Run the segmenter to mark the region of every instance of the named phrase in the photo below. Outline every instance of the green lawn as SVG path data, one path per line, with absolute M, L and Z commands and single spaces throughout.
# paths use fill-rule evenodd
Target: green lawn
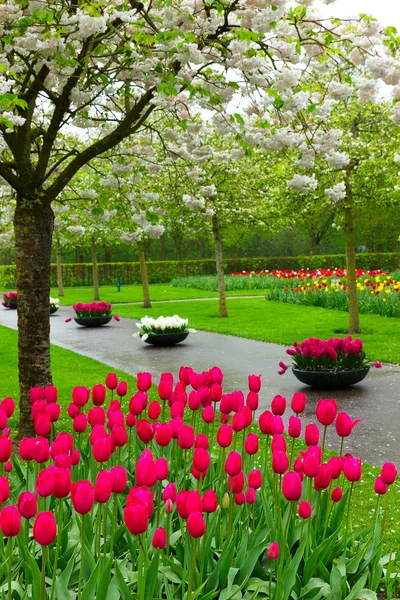
M 218 297 L 218 293 L 213 291 L 173 287 L 168 284 L 152 284 L 150 287 L 150 296 L 152 301 L 204 298 L 214 298 Z M 123 285 L 118 293 L 116 286 L 101 286 L 100 291 L 101 300 L 112 303 L 118 303 L 139 302 L 143 301 L 143 291 L 141 285 Z M 65 295 L 59 299 L 61 305 L 71 305 L 79 302 L 88 303 L 93 301 L 93 288 L 89 286 L 83 287 L 69 287 L 64 288 Z M 250 296 L 254 295 L 265 296 L 265 290 L 237 290 L 226 292 L 228 296 Z M 52 288 L 50 294 L 54 298 L 58 298 L 58 292 L 57 288 Z M 1 295 L 8 290 L 0 289 Z
M 138 319 L 146 315 L 157 317 L 161 315 L 168 316 L 175 314 L 189 319 L 189 325 L 196 329 L 238 336 L 252 339 L 289 345 L 295 340 L 299 341 L 310 336 L 314 337 L 327 338 L 343 334 L 347 327 L 348 313 L 321 308 L 267 301 L 263 298 L 228 299 L 229 319 L 219 319 L 217 301 L 179 302 L 159 303 L 151 309 L 144 309 L 138 306 L 118 306 L 118 312 L 120 316 Z M 364 340 L 367 354 L 370 359 L 400 364 L 400 320 L 374 315 L 361 315 L 361 324 L 363 331 L 360 337 Z
M 91 387 L 98 383 L 105 383 L 105 377 L 110 372 L 117 373 L 119 380 L 125 380 L 128 384 L 128 393 L 132 391 L 129 397 L 136 391 L 136 379 L 128 374 L 105 365 L 93 359 L 82 356 L 68 350 L 51 345 L 51 355 L 54 385 L 58 388 L 59 399 L 62 409 L 63 418 L 59 420 L 58 428 L 70 427 L 70 420 L 65 410 L 71 401 L 71 391 L 74 386 L 83 386 Z M 1 343 L 0 348 L 0 398 L 11 397 L 15 399 L 19 398 L 18 383 L 17 354 L 17 332 L 8 328 L 0 326 Z M 11 428 L 16 427 L 18 420 L 18 408 L 10 423 Z

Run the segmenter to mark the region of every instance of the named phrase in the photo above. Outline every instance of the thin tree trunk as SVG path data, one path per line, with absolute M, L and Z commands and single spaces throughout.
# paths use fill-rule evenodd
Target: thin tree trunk
M 92 265 L 92 273 L 94 292 L 94 301 L 100 301 L 99 286 L 98 270 L 97 259 L 97 246 L 95 236 L 92 236 L 91 243 Z
M 352 334 L 361 332 L 359 316 L 357 291 L 355 242 L 354 231 L 354 219 L 352 203 L 352 193 L 350 179 L 351 168 L 346 169 L 346 176 L 345 180 L 346 186 L 346 205 L 344 211 L 344 228 L 346 253 L 347 287 L 349 322 L 349 333 Z
M 50 270 L 54 216 L 49 203 L 29 200 L 18 197 L 14 218 L 14 226 L 16 246 L 16 270 L 18 301 L 18 359 L 20 398 L 19 406 L 20 410 L 18 439 L 35 435 L 31 415 L 30 388 L 37 386 L 44 387 L 52 383 L 50 359 Z
M 80 246 L 76 246 L 75 249 L 76 258 L 75 262 L 77 263 L 81 263 L 81 259 Z
M 105 262 L 108 263 L 112 262 L 111 261 L 111 250 L 109 245 L 107 243 L 104 247 L 105 258 Z
M 60 297 L 64 297 L 63 278 L 62 270 L 60 241 L 58 236 L 57 235 L 56 242 L 56 257 L 57 273 L 58 295 Z
M 164 261 L 167 259 L 166 250 L 166 243 L 165 234 L 163 234 L 160 239 L 161 249 L 161 260 Z
M 214 214 L 212 218 L 212 226 L 214 239 L 216 260 L 216 265 L 218 281 L 219 307 L 219 317 L 228 317 L 228 313 L 226 299 L 226 295 L 223 264 L 223 248 L 221 232 L 216 215 Z
M 143 291 L 143 308 L 150 308 L 152 307 L 150 299 L 149 285 L 148 280 L 147 269 L 145 257 L 145 253 L 143 243 L 137 243 L 139 257 L 140 269 Z
M 205 248 L 205 241 L 203 237 L 202 236 L 199 240 L 200 250 L 200 256 L 203 261 L 206 257 Z

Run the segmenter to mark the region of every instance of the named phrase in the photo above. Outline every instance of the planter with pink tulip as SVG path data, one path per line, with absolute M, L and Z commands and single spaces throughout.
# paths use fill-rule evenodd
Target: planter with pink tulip
M 377 368 L 381 368 L 381 363 L 377 362 L 370 363 L 366 358 L 362 340 L 357 338 L 353 340 L 351 334 L 345 338 L 331 338 L 327 340 L 322 340 L 318 338 L 308 338 L 300 343 L 294 342 L 293 347 L 286 350 L 287 354 L 292 357 L 293 362 L 292 369 L 293 374 L 303 383 L 319 389 L 338 389 L 345 388 L 360 382 L 366 377 L 370 369 L 371 364 Z M 279 364 L 280 369 L 278 373 L 283 375 L 289 367 L 282 360 Z
M 137 374 L 137 390 L 128 391 L 126 383 L 109 373 L 104 384 L 73 388 L 68 412 L 72 427 L 53 436 L 60 414 L 56 387 L 31 389 L 32 415 L 37 436 L 20 441 L 20 457 L 11 457 L 12 444 L 7 426 L 15 405 L 9 397 L 0 403 L 0 496 L 1 500 L 0 589 L 3 598 L 105 600 L 109 598 L 162 600 L 263 599 L 376 598 L 376 591 L 383 581 L 389 597 L 394 584 L 391 558 L 383 557 L 382 542 L 387 526 L 389 493 L 398 473 L 393 463 L 385 463 L 372 491 L 376 499 L 375 523 L 361 530 L 351 528 L 354 488 L 362 485 L 362 459 L 345 453 L 345 442 L 356 423 L 345 413 L 338 413 L 335 400 L 320 400 L 316 410 L 316 423 L 305 427 L 305 446 L 297 444 L 303 429 L 301 417 L 306 405 L 306 395 L 297 392 L 292 399 L 287 432 L 282 417 L 288 412 L 286 399 L 278 395 L 272 400 L 271 407 L 254 420 L 259 403 L 260 376 L 249 376 L 249 392 L 222 393 L 223 372 L 217 367 L 201 374 L 182 366 L 177 379 L 170 373 L 163 373 L 155 393 L 150 372 Z M 338 451 L 328 456 L 324 441 L 328 427 L 337 429 Z
M 76 314 L 74 321 L 79 325 L 85 327 L 99 327 L 107 324 L 113 319 L 112 310 L 112 306 L 110 303 L 102 302 L 93 302 L 89 304 L 78 303 L 72 307 Z M 118 316 L 114 316 L 114 319 L 118 321 L 120 320 Z M 72 318 L 68 318 L 64 321 L 71 322 Z

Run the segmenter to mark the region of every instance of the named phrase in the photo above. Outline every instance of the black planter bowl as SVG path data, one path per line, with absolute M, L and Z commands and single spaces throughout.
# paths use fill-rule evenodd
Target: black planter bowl
M 144 341 L 149 344 L 157 346 L 170 346 L 174 345 L 183 341 L 188 337 L 189 333 L 187 330 L 183 332 L 174 333 L 168 334 L 150 334 Z M 140 334 L 141 339 L 144 334 Z
M 365 378 L 369 371 L 369 367 L 359 369 L 333 372 L 334 371 L 308 371 L 292 368 L 292 371 L 298 380 L 307 385 L 320 389 L 343 389 L 360 382 Z
M 74 321 L 78 324 L 85 327 L 99 327 L 107 324 L 111 321 L 112 317 L 113 316 L 105 316 L 103 317 L 90 317 L 74 318 Z
M 11 302 L 6 305 L 3 304 L 4 308 L 9 309 L 17 309 L 17 302 Z
M 53 313 L 57 312 L 59 307 L 51 306 L 50 309 L 50 314 L 55 314 Z

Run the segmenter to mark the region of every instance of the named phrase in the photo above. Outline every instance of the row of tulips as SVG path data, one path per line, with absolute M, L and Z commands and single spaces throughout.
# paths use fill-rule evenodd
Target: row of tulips
M 335 598 L 374 593 L 385 574 L 388 591 L 392 586 L 391 569 L 380 556 L 388 508 L 388 493 L 398 474 L 393 463 L 385 463 L 374 487 L 378 507 L 375 525 L 355 534 L 351 525 L 353 489 L 362 476 L 362 460 L 344 452 L 344 442 L 359 421 L 338 410 L 335 400 L 319 400 L 316 411 L 317 423 L 305 426 L 305 444 L 299 442 L 303 427 L 301 417 L 306 405 L 306 395 L 296 392 L 289 405 L 294 414 L 288 416 L 287 400 L 279 395 L 272 400 L 270 409 L 261 413 L 256 424 L 255 415 L 259 405 L 260 376 L 250 375 L 247 396 L 240 391 L 223 394 L 223 372 L 217 367 L 201 374 L 182 366 L 177 382 L 171 373 L 163 373 L 157 387 L 158 399 L 149 400 L 154 393 L 151 373 L 137 374 L 137 389 L 129 399 L 127 385 L 109 373 L 105 386 L 74 387 L 68 411 L 72 430 L 52 434 L 60 414 L 56 387 L 31 389 L 32 415 L 37 436 L 21 440 L 19 458 L 12 457 L 7 422 L 14 410 L 14 401 L 5 398 L 0 405 L 0 503 L 0 528 L 5 539 L 0 544 L 0 593 L 9 598 L 77 598 L 81 600 L 117 598 L 159 599 L 230 598 L 321 598 L 321 590 Z M 325 443 L 327 427 L 335 426 L 341 451 L 328 458 Z M 386 498 L 381 512 L 380 497 Z

